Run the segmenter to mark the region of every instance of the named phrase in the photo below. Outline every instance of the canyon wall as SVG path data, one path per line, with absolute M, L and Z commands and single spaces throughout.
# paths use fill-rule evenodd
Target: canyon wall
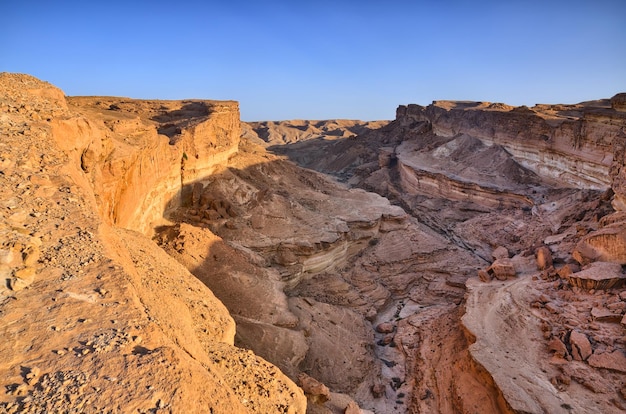
M 473 278 L 456 273 L 447 283 L 464 288 L 465 302 L 449 303 L 437 290 L 441 276 L 432 277 L 432 284 L 410 298 L 422 306 L 427 295 L 436 295 L 437 306 L 427 309 L 407 305 L 406 292 L 414 289 L 415 278 L 390 272 L 378 264 L 376 277 L 391 289 L 395 277 L 405 282 L 388 296 L 393 305 L 377 312 L 375 321 L 385 321 L 385 312 L 399 318 L 395 327 L 377 325 L 381 345 L 387 341 L 410 348 L 402 362 L 382 346 L 377 350 L 390 367 L 402 366 L 409 375 L 397 379 L 413 381 L 408 412 L 605 412 L 626 410 L 624 384 L 626 353 L 623 332 L 626 298 L 623 289 L 626 249 L 624 203 L 626 119 L 617 98 L 570 105 L 540 105 L 515 108 L 501 104 L 438 101 L 427 107 L 415 105 L 399 107 L 396 121 L 352 139 L 304 141 L 270 149 L 303 165 L 329 174 L 345 182 L 382 194 L 440 235 L 474 257 L 461 260 L 467 264 L 480 258 L 493 265 L 472 270 Z M 467 388 L 479 381 L 488 385 L 491 401 L 477 403 Z M 429 256 L 428 263 L 438 270 L 451 269 L 452 264 Z M 414 243 L 425 239 L 424 235 L 403 238 Z M 400 259 L 399 249 L 388 256 Z M 313 281 L 304 281 L 311 293 Z M 449 306 L 447 314 L 440 307 Z
M 240 132 L 237 103 L 208 101 L 145 101 L 99 98 L 65 98 L 61 90 L 30 76 L 2 73 L 0 79 L 1 174 L 0 179 L 1 208 L 0 283 L 0 336 L 12 339 L 0 342 L 0 382 L 6 391 L 0 395 L 0 412 L 57 412 L 71 410 L 138 412 L 266 412 L 305 413 L 307 402 L 301 390 L 273 365 L 249 351 L 234 347 L 235 324 L 227 309 L 207 287 L 145 236 L 164 219 L 166 211 L 185 202 L 183 187 L 206 176 L 237 150 Z
M 611 184 L 609 172 L 613 163 L 614 150 L 612 146 L 615 138 L 624 134 L 622 127 L 625 118 L 623 113 L 602 108 L 568 105 L 525 107 L 510 107 L 500 104 L 436 101 L 430 106 L 411 105 L 397 107 L 396 121 L 406 127 L 419 122 L 426 122 L 430 124 L 434 133 L 441 136 L 453 136 L 464 133 L 479 139 L 488 145 L 500 145 L 510 153 L 518 163 L 544 177 L 551 178 L 578 188 L 607 189 Z
M 104 98 L 77 98 L 68 98 L 73 114 L 66 119 L 52 120 L 52 135 L 73 160 L 89 177 L 97 199 L 101 216 L 112 224 L 149 234 L 155 226 L 162 221 L 165 212 L 180 205 L 186 195 L 181 192 L 190 184 L 209 176 L 217 166 L 224 164 L 237 150 L 240 134 L 239 110 L 237 102 L 195 101 L 143 101 L 125 100 L 111 104 Z

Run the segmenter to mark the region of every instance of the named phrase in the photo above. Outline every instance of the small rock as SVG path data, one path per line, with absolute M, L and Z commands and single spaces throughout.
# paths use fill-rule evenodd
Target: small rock
M 483 269 L 482 269 L 478 271 L 478 275 L 481 281 L 487 283 L 491 281 L 492 279 L 492 275 L 487 271 Z
M 612 352 L 607 352 L 600 354 L 594 354 L 589 357 L 588 364 L 596 368 L 603 368 L 615 371 L 626 373 L 626 356 L 620 350 L 616 350 Z
M 502 246 L 498 246 L 492 253 L 492 258 L 495 260 L 503 259 L 507 259 L 510 257 L 508 249 Z
M 40 373 L 40 369 L 37 367 L 31 367 L 29 371 L 25 376 L 26 382 L 27 384 L 32 385 L 37 382 L 38 377 L 39 379 Z
M 549 268 L 553 266 L 552 254 L 549 248 L 545 246 L 543 246 L 537 249 L 536 254 L 537 268 L 540 270 L 544 270 Z
M 623 313 L 626 309 L 626 302 L 623 302 L 619 301 L 621 302 L 612 303 L 607 305 L 607 308 L 611 311 L 615 313 Z
M 314 403 L 322 404 L 329 400 L 330 392 L 327 386 L 315 379 L 304 373 L 301 373 L 298 377 L 298 381 L 306 396 Z
M 610 310 L 603 307 L 593 307 L 591 311 L 591 315 L 596 321 L 603 322 L 611 322 L 618 323 L 622 320 L 622 315 L 614 313 Z
M 561 311 L 559 306 L 552 302 L 549 302 L 545 304 L 545 309 L 554 314 L 558 314 Z
M 386 334 L 379 342 L 379 344 L 383 346 L 389 345 L 394 339 L 394 335 L 392 334 Z
M 553 354 L 555 355 L 564 358 L 568 353 L 567 349 L 565 345 L 561 340 L 557 338 L 553 338 L 548 344 L 548 350 L 555 353 Z
M 574 360 L 583 361 L 587 360 L 592 353 L 592 349 L 589 340 L 586 335 L 577 331 L 571 331 L 569 343 L 570 342 L 571 347 L 572 351 L 572 356 Z
M 561 279 L 566 279 L 572 274 L 577 272 L 581 269 L 578 265 L 574 264 L 567 264 L 559 269 L 558 268 L 557 273 Z
M 394 332 L 395 328 L 395 327 L 392 323 L 388 322 L 384 322 L 376 326 L 376 331 L 380 333 L 390 333 Z

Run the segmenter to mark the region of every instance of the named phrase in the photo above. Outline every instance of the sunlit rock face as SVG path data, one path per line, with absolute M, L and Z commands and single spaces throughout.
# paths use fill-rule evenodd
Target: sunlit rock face
M 181 204 L 185 184 L 208 174 L 237 149 L 240 131 L 237 103 L 205 101 L 138 101 L 121 98 L 66 98 L 60 90 L 28 75 L 0 73 L 0 147 L 1 241 L 0 336 L 12 339 L 0 341 L 0 384 L 9 391 L 0 395 L 0 412 L 34 412 L 93 411 L 148 412 L 152 411 L 233 413 L 266 412 L 305 413 L 306 400 L 301 390 L 277 368 L 251 352 L 235 347 L 235 322 L 222 302 L 199 280 L 145 236 L 163 221 L 165 211 Z
M 67 99 L 74 111 L 73 116 L 52 123 L 54 134 L 62 145 L 69 145 L 84 172 L 88 175 L 97 194 L 101 214 L 112 223 L 148 234 L 163 219 L 163 212 L 180 205 L 184 196 L 182 192 L 186 185 L 209 175 L 237 151 L 240 134 L 238 103 L 218 101 L 145 101 L 125 99 L 76 97 Z M 66 140 L 67 136 L 76 137 L 76 140 Z

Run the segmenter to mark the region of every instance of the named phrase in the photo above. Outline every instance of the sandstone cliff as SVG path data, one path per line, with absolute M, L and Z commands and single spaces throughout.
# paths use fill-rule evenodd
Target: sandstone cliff
M 184 184 L 205 176 L 237 149 L 239 136 L 237 103 L 231 102 L 145 102 L 122 100 L 110 105 L 106 99 L 66 99 L 59 89 L 26 75 L 1 74 L 2 179 L 2 283 L 0 287 L 1 337 L 0 379 L 6 392 L 0 395 L 0 410 L 8 412 L 114 411 L 125 412 L 304 412 L 306 404 L 301 390 L 275 367 L 250 352 L 234 347 L 235 325 L 226 308 L 209 289 L 144 236 L 162 219 L 165 209 L 180 204 Z M 136 106 L 142 107 L 142 117 L 137 116 Z

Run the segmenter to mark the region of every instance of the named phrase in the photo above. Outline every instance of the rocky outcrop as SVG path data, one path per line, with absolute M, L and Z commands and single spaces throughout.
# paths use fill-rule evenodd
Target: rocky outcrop
M 592 263 L 579 272 L 573 273 L 567 276 L 567 279 L 571 285 L 587 290 L 608 289 L 623 286 L 626 279 L 626 275 L 623 274 L 621 265 L 616 263 L 598 261 Z
M 611 101 L 611 106 L 614 110 L 619 111 L 626 111 L 626 93 L 618 93 L 611 98 L 610 103 Z
M 177 203 L 184 183 L 210 171 L 223 156 L 237 147 L 238 137 L 236 103 L 197 103 L 215 113 L 192 119 L 189 125 L 175 122 L 181 129 L 180 139 L 159 134 L 165 120 L 138 117 L 123 108 L 138 106 L 154 107 L 187 105 L 183 103 L 164 103 L 84 98 L 67 102 L 60 90 L 27 75 L 0 74 L 0 114 L 2 131 L 0 189 L 2 201 L 0 263 L 4 283 L 0 287 L 1 336 L 12 340 L 0 342 L 0 381 L 7 392 L 0 395 L 0 411 L 14 412 L 109 411 L 113 400 L 117 410 L 146 412 L 160 410 L 176 412 L 305 412 L 306 401 L 302 391 L 277 368 L 251 352 L 234 347 L 235 325 L 226 308 L 204 284 L 145 237 L 172 199 Z M 191 161 L 183 166 L 185 155 Z
M 209 176 L 220 165 L 224 164 L 237 150 L 240 135 L 238 103 L 234 102 L 196 101 L 155 101 L 114 100 L 103 98 L 70 98 L 69 102 L 75 115 L 52 122 L 52 136 L 57 138 L 60 146 L 88 176 L 96 194 L 101 215 L 115 225 L 134 229 L 147 234 L 162 220 L 164 212 L 176 207 L 190 197 L 189 193 L 182 194 L 189 184 Z M 76 137 L 68 141 L 67 136 Z

